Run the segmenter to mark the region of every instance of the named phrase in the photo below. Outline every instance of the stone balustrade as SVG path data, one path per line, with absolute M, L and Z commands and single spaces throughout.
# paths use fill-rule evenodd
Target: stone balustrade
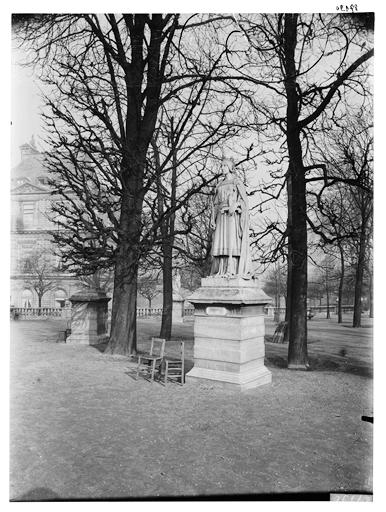
M 44 318 L 66 318 L 67 308 L 60 308 L 46 307 L 38 308 L 30 307 L 32 308 L 22 307 L 10 307 L 11 318 L 23 320 L 23 319 Z M 137 308 L 137 317 L 140 318 L 161 317 L 163 309 L 161 308 Z M 186 308 L 185 311 L 184 316 L 192 316 L 195 308 Z
M 12 318 L 24 319 L 45 318 L 51 318 L 55 317 L 64 318 L 66 310 L 65 308 L 45 307 L 11 307 L 10 312 Z
M 67 308 L 43 307 L 37 308 L 11 307 L 11 317 L 23 320 L 23 319 L 62 318 L 67 318 Z M 145 318 L 158 317 L 162 316 L 162 308 L 137 308 L 137 318 Z M 314 306 L 310 308 L 313 313 L 326 313 L 327 306 Z M 271 306 L 267 306 L 264 310 L 265 316 L 270 317 L 274 316 L 275 307 Z M 189 317 L 194 315 L 194 307 L 185 307 L 183 315 L 185 317 Z M 351 312 L 353 311 L 353 305 L 343 305 L 342 308 L 344 313 Z M 330 312 L 337 314 L 337 309 L 335 305 L 330 307 Z M 279 308 L 281 316 L 285 316 L 285 308 Z
M 137 308 L 137 316 L 138 318 L 142 318 L 153 317 L 162 316 L 162 313 L 163 309 L 161 308 Z

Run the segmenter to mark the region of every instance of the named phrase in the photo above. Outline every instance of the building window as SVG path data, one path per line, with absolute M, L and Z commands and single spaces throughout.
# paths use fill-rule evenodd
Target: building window
M 31 290 L 27 289 L 25 289 L 22 293 L 22 307 L 27 308 L 28 308 L 32 307 L 33 301 L 33 295 Z
M 24 202 L 22 206 L 23 223 L 25 228 L 31 227 L 33 226 L 34 216 L 34 203 L 30 202 Z
M 57 254 L 55 256 L 55 269 L 59 271 L 63 269 L 63 261 L 61 256 Z
M 30 272 L 32 267 L 32 257 L 34 250 L 36 246 L 36 240 L 26 240 L 21 242 L 17 243 L 17 267 L 20 272 Z
M 65 291 L 61 289 L 59 289 L 55 291 L 55 306 L 58 307 L 62 308 L 65 307 L 67 296 Z
M 23 269 L 22 267 L 22 272 L 27 273 L 33 272 L 32 271 L 32 263 L 31 259 L 28 258 L 24 260 Z

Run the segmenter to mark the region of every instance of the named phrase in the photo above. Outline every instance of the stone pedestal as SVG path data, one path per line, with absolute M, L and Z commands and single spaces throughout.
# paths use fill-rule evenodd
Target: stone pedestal
M 72 305 L 71 326 L 71 334 L 67 339 L 67 343 L 94 345 L 100 344 L 108 341 L 107 329 L 108 309 L 108 301 L 110 300 L 103 291 L 97 290 L 88 290 L 71 296 L 70 299 Z
M 241 278 L 210 277 L 202 279 L 201 286 L 188 300 L 195 306 L 194 321 L 194 367 L 186 376 L 187 382 L 195 380 L 206 380 L 222 386 L 243 390 L 257 387 L 271 382 L 271 373 L 264 365 L 265 348 L 264 343 L 264 307 L 271 300 L 262 290 L 254 279 L 246 280 Z
M 178 294 L 173 294 L 172 319 L 173 323 L 179 323 L 183 322 L 184 308 L 184 299 Z

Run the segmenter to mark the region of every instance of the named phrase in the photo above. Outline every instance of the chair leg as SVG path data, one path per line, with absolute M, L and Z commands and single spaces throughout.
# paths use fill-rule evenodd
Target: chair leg
M 156 362 L 157 361 L 153 360 L 152 363 L 151 377 L 151 381 L 154 381 L 155 370 L 155 366 Z
M 139 355 L 137 369 L 136 380 L 138 380 L 139 376 L 140 367 L 141 363 L 141 358 Z

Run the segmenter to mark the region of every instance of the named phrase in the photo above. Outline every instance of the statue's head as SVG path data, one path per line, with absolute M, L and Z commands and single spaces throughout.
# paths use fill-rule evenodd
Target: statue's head
M 224 156 L 222 159 L 221 166 L 223 175 L 226 176 L 227 176 L 233 172 L 234 168 L 234 161 L 232 158 L 228 158 Z

